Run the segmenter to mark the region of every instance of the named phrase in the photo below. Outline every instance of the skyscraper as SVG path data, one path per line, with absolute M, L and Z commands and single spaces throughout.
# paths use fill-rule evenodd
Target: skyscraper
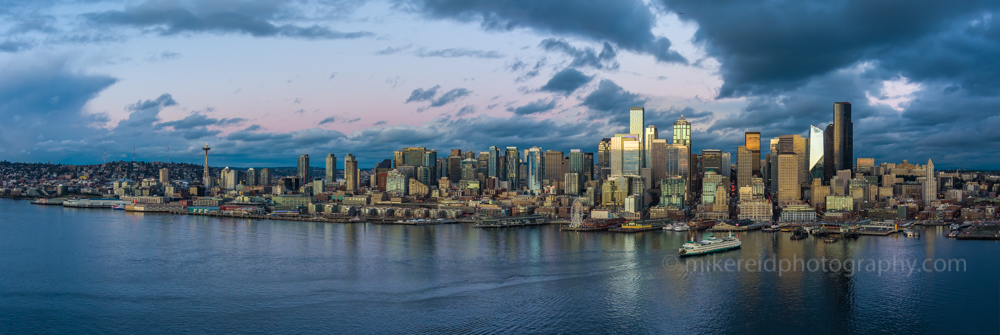
M 745 145 L 755 159 L 752 159 L 752 164 L 750 173 L 752 177 L 762 177 L 760 162 L 760 151 L 761 139 L 760 132 L 745 132 Z M 750 183 L 749 179 L 747 182 Z
M 263 168 L 260 173 L 259 184 L 263 186 L 269 186 L 273 184 L 273 182 L 272 178 L 273 178 L 271 170 L 268 168 Z
M 727 152 L 723 152 L 721 155 L 720 163 L 721 175 L 727 178 L 732 178 L 731 171 L 732 170 L 731 153 Z
M 673 140 L 672 144 L 678 144 L 688 146 L 690 149 L 691 143 L 691 123 L 689 122 L 681 115 L 679 119 L 674 123 L 673 132 Z
M 825 134 L 822 128 L 810 125 L 809 138 L 808 161 L 809 159 L 808 168 L 810 180 L 817 178 L 823 178 L 824 147 L 825 139 Z
M 423 165 L 423 155 L 426 150 L 424 147 L 410 147 L 403 149 L 403 165 L 419 166 Z
M 257 186 L 258 178 L 257 171 L 253 168 L 249 168 L 246 173 L 246 184 L 244 185 L 251 186 Z
M 359 188 L 359 174 L 357 162 L 353 154 L 348 153 L 345 157 L 344 171 L 346 188 L 348 192 L 353 192 Z
M 851 113 L 851 104 L 848 102 L 837 102 L 834 104 L 833 127 L 833 144 L 834 166 L 835 170 L 851 170 L 853 167 L 853 125 Z
M 667 148 L 669 145 L 665 139 L 654 139 L 647 143 L 649 155 L 647 162 L 649 164 L 651 181 L 651 185 L 660 185 L 660 180 L 666 178 L 667 174 Z
M 646 137 L 645 133 L 644 112 L 644 107 L 630 107 L 629 133 L 635 136 L 638 142 L 638 147 L 640 151 L 639 162 L 639 168 L 645 167 L 644 159 L 645 153 L 645 146 L 644 142 Z
M 326 157 L 326 180 L 328 183 L 332 183 L 336 181 L 337 171 L 337 163 L 335 155 L 330 152 Z
M 507 147 L 505 156 L 506 164 L 507 179 L 509 190 L 512 191 L 520 190 L 520 186 L 519 182 L 520 176 L 520 168 L 521 162 L 519 150 L 517 147 Z
M 298 159 L 297 166 L 298 174 L 297 174 L 300 179 L 304 183 L 312 180 L 311 177 L 310 167 L 310 163 L 308 154 L 302 154 Z
M 722 169 L 722 154 L 721 150 L 717 149 L 703 149 L 702 152 L 702 174 L 705 174 L 709 171 L 715 171 L 717 175 L 723 176 Z M 703 190 L 703 192 L 707 192 L 710 190 Z
M 610 158 L 611 138 L 604 138 L 598 143 L 597 157 L 597 161 L 598 177 L 597 175 L 598 180 L 606 180 L 610 174 Z
M 673 124 L 673 135 L 672 144 L 677 145 L 682 145 L 687 151 L 685 154 L 686 157 L 685 161 L 689 164 L 686 170 L 688 174 L 681 176 L 687 180 L 686 186 L 690 189 L 687 189 L 690 193 L 692 185 L 691 174 L 696 172 L 696 161 L 691 158 L 692 154 L 691 123 L 682 116 Z M 686 197 L 686 199 L 690 199 L 692 197 Z
M 394 168 L 404 165 L 404 158 L 403 151 L 394 151 L 393 160 Z
M 643 151 L 641 142 L 636 138 L 622 138 L 622 147 L 621 151 L 622 155 L 621 162 L 622 160 L 622 175 L 631 176 L 639 176 L 642 165 L 642 159 Z
M 425 185 L 430 185 L 429 182 L 439 179 L 438 171 L 438 167 L 437 150 L 433 149 L 431 150 L 427 150 L 423 152 L 423 166 L 428 167 L 428 183 L 425 183 Z
M 561 163 L 564 157 L 564 151 L 545 150 L 543 160 L 542 158 L 543 174 L 541 180 L 546 180 L 564 182 L 564 171 L 563 173 Z
M 161 168 L 159 171 L 159 179 L 160 183 L 164 186 L 168 186 L 170 184 L 169 169 L 167 168 Z
M 448 177 L 450 182 L 457 184 L 461 179 L 461 161 L 463 160 L 462 153 L 460 149 L 451 149 L 451 155 L 447 158 L 448 166 Z
M 924 182 L 922 195 L 924 204 L 929 206 L 933 201 L 937 200 L 937 180 L 935 176 L 934 169 L 934 165 L 931 159 L 928 159 L 927 165 L 925 167 L 925 176 L 926 180 Z
M 751 186 L 753 175 L 753 168 L 755 161 L 759 165 L 759 156 L 755 159 L 751 150 L 745 145 L 737 147 L 737 175 L 736 182 L 738 188 Z
M 544 174 L 542 149 L 537 147 L 532 147 L 526 151 L 525 157 L 526 169 L 527 174 L 526 179 L 527 185 L 530 190 L 536 191 L 541 190 L 543 174 Z
M 507 179 L 503 176 L 502 155 L 500 149 L 496 146 L 490 146 L 488 150 L 489 155 L 488 162 L 488 177 L 494 177 L 501 181 Z
M 836 172 L 835 156 L 834 152 L 834 127 L 832 123 L 826 127 L 824 134 L 824 139 L 823 178 L 824 183 L 828 183 L 834 176 Z
M 652 144 L 654 140 L 658 139 L 658 131 L 656 125 L 650 125 L 645 128 L 644 138 L 642 142 L 643 144 L 644 155 L 643 160 L 643 168 L 652 168 L 652 154 L 651 150 Z

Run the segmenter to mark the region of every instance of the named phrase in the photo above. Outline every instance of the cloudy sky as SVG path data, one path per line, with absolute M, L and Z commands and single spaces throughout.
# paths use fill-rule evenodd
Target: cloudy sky
M 326 153 L 354 153 L 366 168 L 405 146 L 484 151 L 489 145 L 595 150 L 598 140 L 626 130 L 628 107 L 645 106 L 648 124 L 658 125 L 663 138 L 681 113 L 694 124 L 694 150 L 714 148 L 735 153 L 745 131 L 761 131 L 764 138 L 806 133 L 810 124 L 823 127 L 831 121 L 833 101 L 849 101 L 854 105 L 855 157 L 874 157 L 876 162 L 933 159 L 938 167 L 997 168 L 1000 159 L 1000 21 L 999 1 L 766 1 L 626 0 L 620 1 L 522 0 L 290 0 L 118 1 L 0 0 L 0 160 L 100 164 L 107 146 L 109 160 L 130 158 L 134 144 L 139 160 L 166 160 L 169 145 L 171 161 L 199 162 L 203 144 L 212 145 L 213 166 L 293 166 L 299 153 L 309 153 L 317 167 Z

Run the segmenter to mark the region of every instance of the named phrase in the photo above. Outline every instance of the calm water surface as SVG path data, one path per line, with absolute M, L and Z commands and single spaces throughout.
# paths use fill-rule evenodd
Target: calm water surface
M 935 272 L 808 272 L 688 271 L 673 258 L 687 234 L 661 231 L 631 234 L 560 232 L 556 226 L 486 230 L 464 225 L 418 227 L 359 224 L 321 224 L 130 213 L 119 211 L 34 206 L 25 201 L 0 200 L 0 334 L 135 333 L 455 333 L 666 333 L 689 334 L 732 333 L 802 334 L 955 333 L 1000 334 L 1000 244 L 992 241 L 958 241 L 944 238 L 942 228 L 926 228 L 921 238 L 869 237 L 828 244 L 814 238 L 790 242 L 787 233 L 742 232 L 743 249 L 717 255 L 720 261 L 809 258 L 879 260 L 965 259 L 965 271 Z

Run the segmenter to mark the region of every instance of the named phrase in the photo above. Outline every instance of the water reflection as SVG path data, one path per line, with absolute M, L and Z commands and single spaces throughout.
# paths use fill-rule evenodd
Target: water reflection
M 837 272 L 697 271 L 664 268 L 664 258 L 675 257 L 684 240 L 704 238 L 704 232 L 655 231 L 632 234 L 601 232 L 560 232 L 556 226 L 480 230 L 467 225 L 389 226 L 366 224 L 331 224 L 126 213 L 113 211 L 46 208 L 0 199 L 0 333 L 76 333 L 82 323 L 99 333 L 197 332 L 277 333 L 450 333 L 506 332 L 519 333 L 844 333 L 997 333 L 1000 329 L 990 321 L 1000 315 L 1000 262 L 993 256 L 1000 245 L 986 241 L 960 241 L 944 238 L 940 228 L 926 228 L 919 239 L 896 237 L 865 237 L 828 244 L 814 237 L 792 242 L 787 233 L 739 232 L 743 248 L 715 255 L 715 260 L 741 262 L 770 259 L 886 259 L 967 258 L 967 273 Z

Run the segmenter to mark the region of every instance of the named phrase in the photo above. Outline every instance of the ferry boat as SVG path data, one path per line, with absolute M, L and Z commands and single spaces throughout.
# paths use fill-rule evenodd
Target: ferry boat
M 684 243 L 682 248 L 679 249 L 679 255 L 682 257 L 699 255 L 725 251 L 740 248 L 742 243 L 737 237 L 729 236 L 719 239 L 711 235 L 709 238 L 699 241 L 689 241 Z
M 112 206 L 112 210 L 126 210 L 126 206 L 124 203 L 120 203 Z

